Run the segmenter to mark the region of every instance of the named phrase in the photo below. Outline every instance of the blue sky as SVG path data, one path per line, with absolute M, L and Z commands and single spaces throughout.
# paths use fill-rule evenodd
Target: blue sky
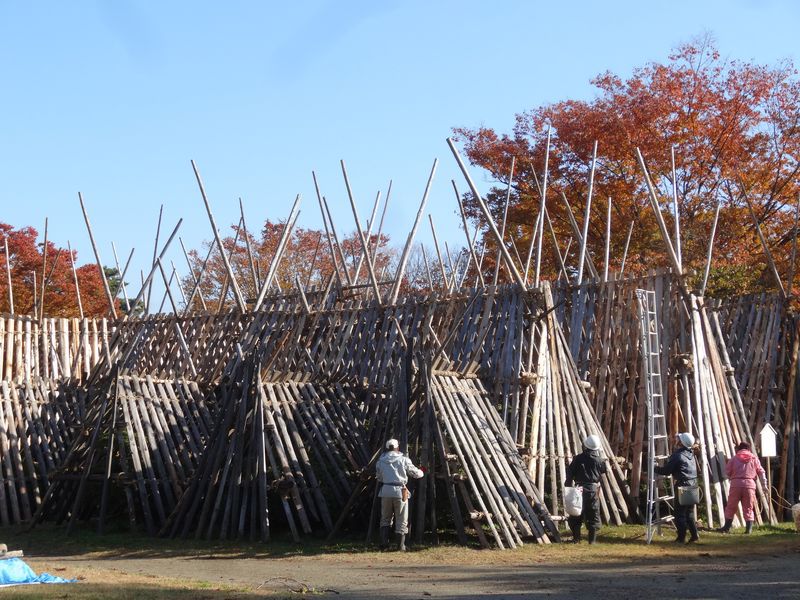
M 182 236 L 190 248 L 212 236 L 189 162 L 197 161 L 220 226 L 238 221 L 238 198 L 242 196 L 251 228 L 267 218 L 284 219 L 297 192 L 303 195 L 300 226 L 321 227 L 310 171 L 316 170 L 340 231 L 353 228 L 338 159 L 345 159 L 362 218 L 366 218 L 376 191 L 394 181 L 387 231 L 400 245 L 413 220 L 434 157 L 441 161 L 428 208 L 444 238 L 457 246 L 462 241 L 450 179 L 467 189 L 445 142 L 453 126 L 489 125 L 505 132 L 513 126 L 514 114 L 550 101 L 592 97 L 591 77 L 607 69 L 626 77 L 636 65 L 666 58 L 671 48 L 707 30 L 713 34 L 723 55 L 770 64 L 784 57 L 799 62 L 800 1 L 547 2 L 401 1 L 216 2 L 46 1 L 0 3 L 0 221 L 42 228 L 45 217 L 50 218 L 50 238 L 63 247 L 69 238 L 84 263 L 92 260 L 76 194 L 83 192 L 105 263 L 112 264 L 111 241 L 123 255 L 136 246 L 136 268 L 145 268 L 162 202 L 168 228 L 183 216 Z M 420 240 L 429 241 L 428 228 L 422 227 Z M 485 188 L 490 183 L 476 171 L 476 178 Z

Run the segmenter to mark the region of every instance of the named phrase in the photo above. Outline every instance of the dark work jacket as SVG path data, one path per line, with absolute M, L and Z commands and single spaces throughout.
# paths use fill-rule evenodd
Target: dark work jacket
M 690 448 L 680 447 L 673 452 L 664 465 L 655 467 L 655 472 L 660 475 L 673 477 L 675 483 L 680 486 L 693 485 L 696 483 L 697 473 L 697 466 L 693 452 Z
M 570 488 L 573 481 L 578 484 L 595 484 L 600 482 L 601 475 L 605 474 L 607 469 L 605 461 L 600 458 L 600 452 L 584 449 L 583 453 L 577 454 L 567 468 L 567 477 L 565 485 Z

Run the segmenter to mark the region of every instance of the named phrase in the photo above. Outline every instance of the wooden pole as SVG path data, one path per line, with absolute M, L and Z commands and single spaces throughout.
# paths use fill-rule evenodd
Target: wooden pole
M 567 210 L 566 214 L 567 214 L 569 222 L 574 234 L 574 238 L 579 247 L 582 243 L 583 237 L 579 228 L 573 212 L 565 194 L 562 191 L 560 194 Z M 592 278 L 599 279 L 599 274 L 588 252 L 585 257 L 585 264 Z
M 432 167 L 414 223 L 406 241 L 395 275 L 395 280 L 386 302 L 390 305 L 394 304 L 397 300 L 408 260 L 416 233 L 424 212 L 430 190 L 438 164 L 438 159 L 435 159 Z
M 206 311 L 208 310 L 206 304 L 200 291 L 200 283 L 205 272 L 209 260 L 217 242 L 213 239 L 209 246 L 208 252 L 199 271 L 196 276 L 194 286 L 191 294 L 190 294 L 183 314 L 185 314 L 189 311 L 195 296 L 198 293 L 201 299 L 201 303 Z M 189 267 L 191 272 L 193 272 L 191 265 Z M 189 261 L 187 254 L 186 260 Z
M 96 262 L 103 284 L 104 289 L 112 316 L 116 321 L 117 317 L 116 311 L 108 283 L 93 234 L 81 191 L 78 194 L 80 204 L 88 231 L 91 244 L 96 260 Z
M 378 190 L 371 214 L 370 218 L 367 224 L 367 228 L 366 237 L 367 243 L 366 247 L 368 251 L 367 256 L 368 260 L 372 261 L 373 270 L 375 262 L 372 258 L 371 247 L 371 237 L 375 219 L 381 196 L 381 192 Z M 366 255 L 362 254 L 356 267 L 354 278 L 355 283 L 357 283 L 359 278 L 360 272 Z
M 433 291 L 433 286 L 432 275 L 428 261 L 427 256 L 424 245 L 420 244 L 420 248 L 422 253 L 423 260 L 425 267 L 430 291 Z
M 798 224 L 798 220 L 800 217 L 800 192 L 798 192 L 795 214 L 793 233 L 792 248 L 790 262 L 790 267 L 788 281 L 787 296 L 791 297 L 793 292 L 793 288 L 795 273 L 795 263 L 797 251 Z
M 70 242 L 68 240 L 68 249 L 73 277 L 76 290 L 77 302 L 80 318 L 82 321 L 84 318 L 84 314 L 77 273 L 74 262 L 73 252 L 71 248 Z
M 246 310 L 246 305 L 230 263 L 224 249 L 216 223 L 209 204 L 200 174 L 194 161 L 192 159 L 191 163 L 205 205 L 212 230 L 226 270 L 231 283 L 236 303 L 240 311 L 244 313 Z
M 358 235 L 361 242 L 363 257 L 366 259 L 368 272 L 375 296 L 376 300 L 379 305 L 382 303 L 380 291 L 369 252 L 369 243 L 365 236 L 354 199 L 344 161 L 340 159 L 340 163 L 351 208 L 356 225 Z
M 648 191 L 650 203 L 655 216 L 672 265 L 679 277 L 683 274 L 681 266 L 674 249 L 662 215 L 660 210 L 656 193 L 644 160 L 639 148 L 637 146 L 636 152 L 640 167 L 643 173 Z
M 466 213 L 459 193 L 455 181 L 451 180 L 452 184 L 458 204 L 467 243 L 471 258 L 475 265 L 478 277 L 481 287 L 485 287 L 485 283 L 480 268 L 480 264 L 477 256 L 475 252 L 474 243 L 480 228 L 477 225 L 472 239 L 470 239 L 468 226 L 466 218 Z M 469 268 L 469 264 L 468 264 L 464 274 L 461 285 L 463 285 L 463 281 Z
M 636 220 L 632 220 L 629 226 L 629 230 L 626 239 L 622 261 L 620 271 L 620 279 L 624 272 L 629 246 L 633 229 Z
M 435 227 L 433 221 L 432 217 L 429 213 L 429 220 L 432 232 L 433 239 L 435 248 L 442 277 L 442 284 L 446 289 L 449 288 L 448 281 L 444 265 L 438 243 Z
M 333 239 L 340 258 L 342 269 L 343 269 L 348 286 L 352 286 L 354 282 L 351 276 L 346 257 L 345 257 L 343 248 L 338 236 L 327 201 L 326 197 L 322 196 L 322 201 L 325 213 L 333 235 Z
M 608 281 L 609 268 L 610 248 L 611 226 L 611 218 L 612 202 L 609 196 L 608 201 L 607 211 L 605 244 L 604 263 L 603 283 Z
M 594 144 L 591 165 L 589 187 L 585 211 L 583 228 L 580 243 L 580 253 L 578 267 L 577 285 L 580 286 L 583 280 L 583 267 L 587 249 L 589 221 L 590 221 L 590 213 L 593 190 L 598 142 L 596 140 Z
M 680 230 L 680 216 L 678 203 L 677 182 L 675 156 L 675 146 L 671 145 L 671 158 L 673 193 L 674 232 L 675 238 L 675 250 L 679 265 L 682 267 L 682 256 Z
M 544 228 L 544 213 L 546 206 L 546 198 L 548 178 L 550 145 L 551 135 L 551 125 L 548 125 L 545 159 L 543 182 L 537 236 L 537 250 L 535 276 L 535 287 L 539 287 L 541 267 L 542 247 Z M 527 276 L 528 270 L 526 265 L 525 278 L 527 282 Z
M 44 303 L 47 269 L 47 257 L 48 235 L 48 219 L 45 217 L 44 238 L 42 265 L 41 290 L 39 306 L 39 311 L 37 315 L 38 320 L 41 324 L 44 316 Z
M 153 264 L 147 277 L 142 281 L 142 287 L 139 291 L 131 306 L 134 307 L 138 306 L 144 295 L 147 291 L 147 287 L 154 276 L 157 268 L 157 264 Z M 168 250 L 182 223 L 183 219 L 181 217 L 178 221 L 170 236 L 162 249 L 162 251 L 157 258 L 163 260 Z
M 121 271 L 114 242 L 112 242 L 112 249 L 115 261 L 116 268 L 120 278 L 120 289 L 118 289 L 114 296 L 115 300 L 121 288 L 122 293 L 128 309 L 131 309 L 127 293 L 125 279 L 135 248 L 132 248 L 126 261 L 125 266 Z
M 711 230 L 703 279 L 699 295 L 704 296 L 711 266 L 713 247 L 718 220 L 722 202 L 720 198 L 717 204 Z
M 552 239 L 555 252 L 559 265 L 560 271 L 560 275 L 564 277 L 565 280 L 568 280 L 564 258 L 561 253 L 558 245 L 558 241 L 548 212 L 545 208 L 545 215 L 547 222 L 549 231 Z
M 276 272 L 283 252 L 295 221 L 299 212 L 297 210 L 301 197 L 298 193 L 292 206 L 291 210 L 274 255 L 273 256 L 268 272 L 264 280 L 253 308 L 254 313 L 259 309 L 268 291 L 273 278 Z
M 239 197 L 239 203 L 242 227 L 244 232 L 245 244 L 249 262 L 251 274 L 253 280 L 254 290 L 259 289 L 260 284 L 249 238 L 249 234 L 246 225 L 242 199 Z
M 321 194 L 315 172 L 311 171 L 319 206 L 323 221 L 323 223 L 335 274 L 340 287 L 342 287 L 343 283 L 339 269 L 337 258 L 333 243 L 331 232 L 329 228 L 325 208 L 323 204 L 323 198 Z M 345 271 L 347 267 L 343 265 Z
M 447 137 L 447 142 L 477 202 L 484 217 L 487 221 L 491 231 L 501 250 L 502 255 L 510 274 L 514 277 L 514 279 L 524 290 L 527 289 L 526 283 L 519 271 L 513 263 L 513 260 L 508 250 L 502 243 L 502 237 L 494 221 L 488 208 L 476 187 L 452 139 Z
M 774 278 L 782 298 L 786 299 L 786 294 L 780 276 L 778 272 L 771 252 L 761 229 L 759 222 L 749 198 L 745 190 L 743 182 L 741 178 L 739 179 L 742 195 L 746 203 L 764 252 L 769 264 L 771 272 Z
M 163 214 L 163 203 L 160 207 L 157 225 L 156 235 L 155 235 L 153 251 L 153 262 L 154 264 L 157 257 L 160 232 Z M 146 312 L 149 313 L 150 309 L 149 301 L 151 300 L 152 296 L 152 278 L 148 287 L 146 308 Z
M 199 279 L 195 272 L 185 247 L 182 240 L 179 236 L 179 242 L 191 276 L 193 281 L 193 288 L 192 293 L 190 296 L 191 300 L 186 300 L 185 311 L 188 307 L 193 299 L 195 290 L 198 292 L 201 304 L 204 311 L 208 310 L 205 300 L 202 293 L 199 289 Z M 203 264 L 203 269 L 204 269 L 207 261 L 212 249 L 214 248 L 214 243 L 212 243 L 207 257 Z
M 500 234 L 501 234 L 501 242 L 504 238 L 507 224 L 507 218 L 510 200 L 511 191 L 513 180 L 515 164 L 515 157 L 512 156 L 509 179 L 508 181 L 506 197 L 504 205 L 503 215 Z M 493 285 L 497 285 L 499 277 L 500 261 L 501 256 L 499 250 L 498 250 L 493 278 Z
M 388 186 L 386 198 L 380 220 L 375 243 L 372 251 L 373 269 L 377 259 L 377 255 L 379 251 L 385 216 L 387 211 L 392 189 L 392 180 L 390 180 Z
M 9 311 L 12 316 L 15 314 L 14 306 L 13 289 L 12 279 L 11 272 L 10 255 L 7 240 L 7 236 L 4 236 L 4 244 L 6 263 L 6 269 L 8 288 L 9 307 Z

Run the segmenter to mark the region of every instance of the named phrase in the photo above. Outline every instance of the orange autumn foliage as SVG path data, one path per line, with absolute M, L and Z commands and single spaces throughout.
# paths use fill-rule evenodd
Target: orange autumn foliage
M 604 252 L 607 199 L 612 201 L 611 270 L 619 270 L 630 222 L 635 222 L 624 272 L 641 273 L 650 268 L 668 265 L 667 254 L 651 209 L 634 149 L 640 148 L 658 192 L 668 230 L 673 231 L 671 146 L 675 148 L 676 190 L 679 209 L 684 270 L 703 271 L 716 203 L 722 202 L 709 289 L 710 293 L 735 293 L 775 287 L 742 194 L 745 190 L 752 202 L 786 285 L 790 264 L 795 205 L 800 187 L 797 177 L 800 157 L 800 82 L 790 61 L 768 66 L 722 58 L 709 36 L 678 47 L 665 63 L 651 63 L 637 69 L 626 80 L 607 71 L 592 80 L 598 95 L 590 101 L 567 100 L 534 108 L 517 116 L 513 132 L 504 135 L 486 127 L 454 129 L 472 163 L 486 169 L 499 184 L 487 194 L 487 200 L 499 223 L 512 155 L 517 159 L 509 212 L 509 235 L 523 257 L 527 254 L 540 201 L 533 170 L 541 183 L 548 125 L 552 125 L 547 204 L 562 254 L 573 234 L 561 194 L 565 194 L 581 227 L 586 203 L 593 144 L 599 142 L 588 242 L 588 250 L 601 273 Z M 543 274 L 555 279 L 560 269 L 547 228 L 543 246 Z M 566 262 L 573 275 L 577 266 L 578 243 L 573 239 Z M 492 270 L 495 251 L 489 251 L 485 265 Z M 471 217 L 480 216 L 473 202 L 468 202 Z M 491 250 L 495 241 L 485 234 L 484 242 Z
M 14 228 L 10 225 L 0 222 L 0 313 L 10 313 L 10 300 L 8 291 L 6 257 L 2 239 L 7 239 L 10 259 L 14 312 L 19 315 L 34 315 L 34 295 L 40 303 L 43 270 L 43 243 L 37 243 L 37 230 L 31 227 Z M 44 295 L 44 314 L 48 317 L 79 317 L 77 297 L 69 255 L 66 248 L 59 249 L 48 240 L 47 249 L 47 273 L 49 277 Z M 87 264 L 76 268 L 85 317 L 99 317 L 108 315 L 108 304 L 104 291 L 101 277 L 95 264 Z M 35 271 L 36 285 L 35 295 L 33 284 Z M 77 253 L 73 250 L 73 260 L 77 260 Z

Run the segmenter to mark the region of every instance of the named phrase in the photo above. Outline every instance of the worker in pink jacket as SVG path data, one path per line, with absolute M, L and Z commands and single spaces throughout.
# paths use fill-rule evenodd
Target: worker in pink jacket
M 765 472 L 757 456 L 752 453 L 750 444 L 742 441 L 736 448 L 736 454 L 726 464 L 725 470 L 730 482 L 730 489 L 724 513 L 725 517 L 725 525 L 718 530 L 723 533 L 729 532 L 740 501 L 741 502 L 746 524 L 746 534 L 750 534 L 753 526 L 756 485 L 756 477 L 760 479 L 765 489 L 767 485 Z

